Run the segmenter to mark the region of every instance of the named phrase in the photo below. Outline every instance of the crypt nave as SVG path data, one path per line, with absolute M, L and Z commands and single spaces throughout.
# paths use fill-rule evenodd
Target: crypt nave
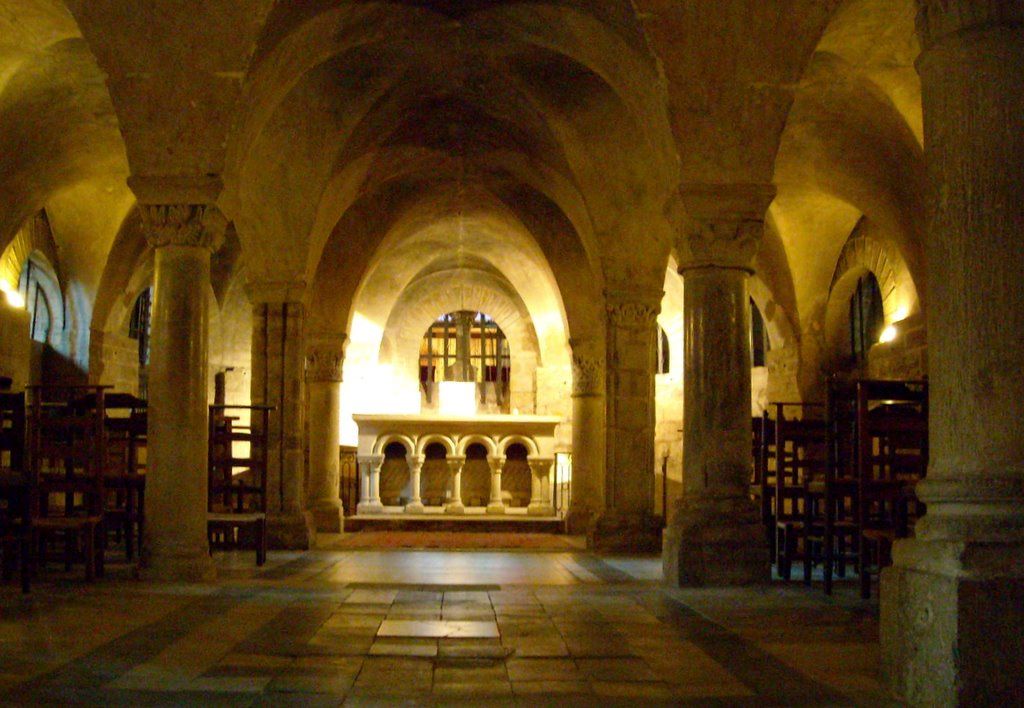
M 128 510 L 127 539 L 138 537 L 140 588 L 185 582 L 224 588 L 234 572 L 209 549 L 237 520 L 215 517 L 215 450 L 225 440 L 224 484 L 260 478 L 261 514 L 251 515 L 271 572 L 285 558 L 310 558 L 378 523 L 560 530 L 586 544 L 586 564 L 625 554 L 660 553 L 663 592 L 742 593 L 787 575 L 791 558 L 837 570 L 831 516 L 820 549 L 811 521 L 789 520 L 752 496 L 751 419 L 782 425 L 780 403 L 823 409 L 840 385 L 925 381 L 923 467 L 909 489 L 923 514 L 894 538 L 879 585 L 879 679 L 899 698 L 924 705 L 1024 701 L 1024 461 L 1022 361 L 1024 226 L 1024 4 L 1021 0 L 521 1 L 481 0 L 154 1 L 0 0 L 0 367 L 10 397 L 27 390 L 27 469 L 38 467 L 46 440 L 37 433 L 54 387 L 99 387 L 67 404 L 68 419 L 128 400 L 123 428 L 145 437 L 144 512 Z M 26 568 L 50 528 L 28 514 L 0 516 L 3 563 Z M 39 568 L 35 593 L 61 592 L 48 568 Z M 104 549 L 109 533 L 79 519 L 84 535 Z M 831 479 L 849 450 L 829 444 Z M 102 578 L 81 592 L 106 592 Z

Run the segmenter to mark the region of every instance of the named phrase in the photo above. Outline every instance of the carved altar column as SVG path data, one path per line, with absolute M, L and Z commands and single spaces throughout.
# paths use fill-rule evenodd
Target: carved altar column
M 208 346 L 210 271 L 211 253 L 219 247 L 226 223 L 214 208 L 199 204 L 173 205 L 142 204 L 139 208 L 147 237 L 155 252 L 148 421 L 148 463 L 146 489 L 146 521 L 143 566 L 146 576 L 174 580 L 209 580 L 216 573 L 209 556 L 207 534 L 208 453 Z
M 358 460 L 361 475 L 360 500 L 357 505 L 357 514 L 372 513 L 380 513 L 384 511 L 380 498 L 380 472 L 384 459 L 382 455 L 360 456 Z
M 452 482 L 452 491 L 450 499 L 445 508 L 445 513 L 452 514 L 465 514 L 465 508 L 461 496 L 461 480 L 465 457 L 452 457 L 447 460 L 448 467 Z
M 660 289 L 655 291 L 607 292 L 607 388 L 605 509 L 598 522 L 593 538 L 596 548 L 630 550 L 660 550 L 660 524 L 653 518 L 654 472 L 655 384 L 657 340 L 657 318 L 663 293 Z
M 573 377 L 572 464 L 570 506 L 566 519 L 567 531 L 574 534 L 588 534 L 592 531 L 597 518 L 604 511 L 605 485 L 605 344 L 604 339 L 571 340 Z
M 916 538 L 895 542 L 893 566 L 883 572 L 881 583 L 882 671 L 898 695 L 916 705 L 1008 705 L 1020 702 L 1024 683 L 1024 432 L 1024 347 L 1020 334 L 1024 327 L 1024 90 L 1024 3 L 1019 0 L 919 0 L 918 31 L 923 51 L 916 65 L 921 77 L 925 135 L 925 158 L 930 184 L 927 240 L 930 463 L 926 479 L 917 485 L 917 494 L 927 505 L 927 513 L 916 525 Z
M 502 497 L 502 491 L 501 480 L 504 457 L 488 457 L 488 463 L 490 468 L 491 478 L 490 500 L 485 513 L 492 514 L 505 514 L 505 506 Z
M 318 532 L 342 533 L 344 526 L 344 513 L 341 507 L 340 492 L 340 388 L 346 336 L 339 335 L 334 337 L 318 337 L 312 340 L 307 349 L 306 363 L 309 433 L 309 482 L 307 492 L 308 508 L 312 514 Z
M 769 556 L 755 503 L 749 498 L 751 415 L 749 273 L 763 234 L 765 214 L 776 192 L 771 185 L 687 185 L 680 192 L 689 219 L 676 243 L 680 272 L 684 280 L 684 330 L 683 493 L 664 532 L 663 561 L 665 583 L 679 586 L 727 585 L 767 582 L 770 576 Z
M 410 470 L 411 484 L 411 497 L 409 502 L 405 505 L 404 510 L 407 513 L 424 513 L 424 507 L 421 497 L 421 489 L 422 469 L 424 462 L 424 457 L 421 455 L 414 455 L 409 457 L 408 462 Z
M 541 458 L 528 460 L 531 471 L 531 499 L 527 511 L 528 515 L 553 516 L 555 512 L 551 502 L 551 472 L 554 460 L 550 458 Z
M 304 331 L 305 315 L 303 283 L 264 283 L 250 284 L 249 293 L 253 308 L 252 369 L 252 404 L 274 406 L 270 415 L 268 441 L 268 542 L 271 548 L 288 549 L 307 549 L 311 547 L 315 534 L 315 527 L 305 502 L 305 395 L 304 386 L 305 350 Z

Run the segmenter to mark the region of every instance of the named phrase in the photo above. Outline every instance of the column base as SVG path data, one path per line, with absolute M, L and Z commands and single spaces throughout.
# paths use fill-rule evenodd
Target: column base
M 194 583 L 211 582 L 216 579 L 217 572 L 208 550 L 192 553 L 148 554 L 140 565 L 140 577 L 144 580 L 152 580 Z
M 454 502 L 447 504 L 444 510 L 446 514 L 459 515 L 465 514 L 465 505 L 460 501 L 458 502 Z
M 384 505 L 378 501 L 376 502 L 359 502 L 357 505 L 357 514 L 375 514 L 384 512 Z
M 764 535 L 764 529 L 749 499 L 710 501 L 697 504 L 683 504 L 678 507 L 669 525 L 664 529 L 662 557 L 664 583 L 674 587 L 734 586 L 762 584 L 770 581 L 770 558 Z
M 506 510 L 503 502 L 490 502 L 486 508 L 486 513 L 494 515 L 504 515 Z
M 267 515 L 267 535 L 268 547 L 273 550 L 309 550 L 313 545 L 315 539 L 316 531 L 312 514 L 308 512 L 301 513 Z
M 527 508 L 527 514 L 531 516 L 555 516 L 554 507 L 547 503 L 531 503 Z
M 424 505 L 419 501 L 414 501 L 405 505 L 404 512 L 410 514 L 420 514 L 424 513 L 425 509 Z
M 883 571 L 881 583 L 881 671 L 890 688 L 901 698 L 915 705 L 1016 705 L 1021 699 L 1020 687 L 1024 685 L 1024 543 L 991 543 L 914 540 L 898 541 L 894 548 L 894 564 Z
M 340 506 L 326 505 L 325 506 L 314 508 L 310 510 L 316 531 L 324 533 L 342 533 L 344 530 L 344 514 Z
M 629 515 L 610 511 L 597 520 L 588 536 L 588 547 L 600 551 L 632 553 L 655 553 L 661 550 L 661 528 L 659 523 L 648 515 Z
M 595 522 L 595 514 L 588 509 L 573 509 L 571 508 L 565 517 L 566 533 L 572 535 L 588 535 L 593 531 Z

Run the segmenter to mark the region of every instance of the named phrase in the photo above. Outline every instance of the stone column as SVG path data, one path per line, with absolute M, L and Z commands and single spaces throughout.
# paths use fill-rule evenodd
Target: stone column
M 465 508 L 461 496 L 461 480 L 463 467 L 465 463 L 465 457 L 451 457 L 447 461 L 452 480 L 452 494 L 448 503 L 445 508 L 445 513 L 452 514 L 465 514 Z
M 684 281 L 683 394 L 683 491 L 663 535 L 663 566 L 665 582 L 674 586 L 736 585 L 769 581 L 769 556 L 755 503 L 749 498 L 751 401 L 748 274 L 763 234 L 765 213 L 775 193 L 772 185 L 691 185 L 681 191 L 689 220 L 676 244 L 680 271 Z
M 532 479 L 532 491 L 531 500 L 527 510 L 529 515 L 548 516 L 554 516 L 554 509 L 551 503 L 550 490 L 550 475 L 554 460 L 549 458 L 529 460 Z
M 361 496 L 357 506 L 357 514 L 376 513 L 384 512 L 383 505 L 381 504 L 379 492 L 380 470 L 384 460 L 382 455 L 364 456 L 358 458 L 358 463 L 362 472 Z
M 588 534 L 592 531 L 597 518 L 604 511 L 605 487 L 605 344 L 603 339 L 571 340 L 573 377 L 572 464 L 570 506 L 566 519 L 567 532 L 575 534 Z
M 490 500 L 485 513 L 492 514 L 505 514 L 505 507 L 502 497 L 502 489 L 501 485 L 502 467 L 504 463 L 504 459 L 500 457 L 488 457 L 488 463 L 490 467 L 491 475 L 491 485 Z
M 344 353 L 345 335 L 333 337 L 317 337 L 307 347 L 306 367 L 309 425 L 309 483 L 307 492 L 308 508 L 312 514 L 317 532 L 342 533 L 344 526 L 344 513 L 341 507 L 340 492 L 340 389 Z
M 271 548 L 288 549 L 309 549 L 315 537 L 315 527 L 305 502 L 305 478 L 304 419 L 306 407 L 304 385 L 305 350 L 304 331 L 305 310 L 302 300 L 304 286 L 300 283 L 255 283 L 250 285 L 249 293 L 253 306 L 252 371 L 252 404 L 273 406 L 275 410 L 270 413 L 268 464 L 268 542 Z
M 424 463 L 424 457 L 420 455 L 413 455 L 408 458 L 408 462 L 410 470 L 411 485 L 411 499 L 405 506 L 404 511 L 407 513 L 424 513 L 424 508 L 421 497 L 421 487 L 422 467 Z
M 926 480 L 917 485 L 917 494 L 927 505 L 927 514 L 916 524 L 916 538 L 895 543 L 893 565 L 883 573 L 881 584 L 882 671 L 897 694 L 915 705 L 994 705 L 1019 703 L 1024 682 L 1024 379 L 1024 347 L 1020 335 L 1024 327 L 1024 107 L 1024 7 L 1022 0 L 919 0 L 918 31 L 923 50 L 917 64 L 922 86 L 925 133 L 925 158 L 930 184 L 929 222 L 926 245 L 928 268 L 928 345 L 930 389 L 930 462 Z
M 607 388 L 605 510 L 596 527 L 592 540 L 597 548 L 627 550 L 660 550 L 660 524 L 653 517 L 654 480 L 655 386 L 657 335 L 657 318 L 663 293 L 660 289 L 655 291 L 610 291 L 606 294 L 608 315 L 607 344 Z
M 148 421 L 148 462 L 146 498 L 146 535 L 143 560 L 144 574 L 155 578 L 192 581 L 212 579 L 216 573 L 209 556 L 207 533 L 208 455 L 208 351 L 210 270 L 211 254 L 220 244 L 225 226 L 213 208 L 202 205 L 143 205 L 139 206 L 148 240 L 155 250 Z

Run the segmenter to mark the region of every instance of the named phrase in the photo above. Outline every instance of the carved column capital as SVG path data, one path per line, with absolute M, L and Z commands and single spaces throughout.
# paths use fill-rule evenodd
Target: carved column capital
M 606 307 L 609 317 L 610 324 L 616 327 L 643 329 L 653 327 L 660 312 L 660 304 L 664 294 L 661 290 L 640 292 L 610 291 L 606 292 Z
M 466 459 L 464 456 L 456 456 L 452 457 L 448 457 L 446 461 L 450 474 L 455 474 L 461 471 L 465 463 Z
M 532 458 L 527 461 L 532 471 L 535 475 L 544 476 L 550 471 L 554 461 L 552 458 Z
M 693 268 L 720 267 L 750 270 L 763 238 L 765 215 L 776 193 L 775 186 L 768 184 L 687 184 L 680 189 L 678 204 L 682 213 L 678 214 L 676 252 L 680 272 Z
M 1020 0 L 917 0 L 918 12 L 916 22 L 918 34 L 922 48 L 926 51 L 945 39 L 952 36 L 978 29 L 1003 26 L 1019 26 L 1024 23 L 1024 2 Z
M 322 338 L 315 338 L 307 345 L 306 362 L 306 379 L 311 382 L 341 382 L 344 359 L 344 351 L 347 338 L 343 335 L 330 339 Z
M 152 247 L 177 246 L 203 247 L 215 252 L 222 245 L 227 222 L 216 207 L 203 204 L 140 204 L 138 207 L 148 242 Z
M 604 392 L 604 370 L 603 359 L 597 356 L 574 350 L 572 356 L 573 396 L 600 395 Z

